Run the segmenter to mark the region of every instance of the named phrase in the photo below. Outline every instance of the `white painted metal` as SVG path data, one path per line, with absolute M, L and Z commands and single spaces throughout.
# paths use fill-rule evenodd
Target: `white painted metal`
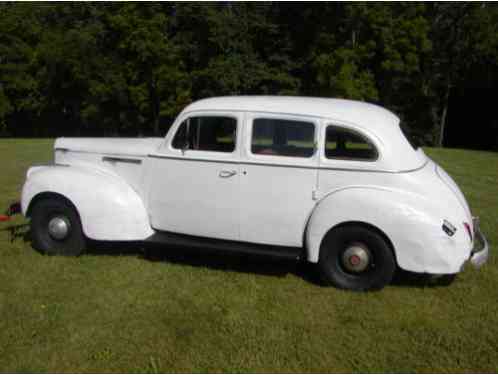
M 473 227 L 471 212 L 463 195 L 452 179 L 420 150 L 416 151 L 408 144 L 399 127 L 399 119 L 389 111 L 374 105 L 344 100 L 289 97 L 227 97 L 202 100 L 189 105 L 178 117 L 165 139 L 57 139 L 56 144 L 55 162 L 68 166 L 36 167 L 29 169 L 22 197 L 23 214 L 36 194 L 51 192 L 63 195 L 75 205 L 81 218 L 84 232 L 90 238 L 112 240 L 142 240 L 154 233 L 155 229 L 208 237 L 274 245 L 305 246 L 309 262 L 318 262 L 321 242 L 331 227 L 350 222 L 359 222 L 374 227 L 385 235 L 392 245 L 399 266 L 409 271 L 435 273 L 456 273 L 469 258 L 473 244 L 464 227 L 464 222 Z M 258 111 L 268 117 L 305 119 L 315 122 L 318 152 L 309 159 L 250 154 L 251 121 Z M 222 114 L 236 117 L 238 122 L 236 151 L 231 153 L 174 150 L 171 141 L 180 123 L 189 116 Z M 375 161 L 362 161 L 327 159 L 324 152 L 325 132 L 329 124 L 350 128 L 369 138 L 378 150 L 379 158 Z M 454 236 L 448 236 L 441 228 L 445 219 L 457 228 Z M 473 264 L 486 262 L 488 249 L 485 245 L 486 250 L 473 256 Z
M 205 237 L 234 240 L 239 240 L 239 223 L 240 181 L 239 164 L 234 162 L 239 159 L 240 147 L 238 143 L 233 153 L 190 150 L 184 151 L 172 148 L 172 136 L 168 140 L 150 160 L 148 205 L 153 228 L 160 230 Z M 243 126 L 243 114 L 227 112 L 197 112 L 194 116 L 222 116 L 235 117 L 237 121 L 237 133 Z M 181 116 L 172 129 L 170 134 L 175 134 L 179 126 L 188 116 Z
M 156 150 L 159 145 L 163 142 L 163 138 L 66 138 L 62 137 L 55 140 L 54 149 L 70 150 L 75 152 L 79 152 L 96 154 L 117 155 L 146 156 L 152 151 Z
M 23 187 L 21 204 L 23 213 L 25 216 L 30 203 L 34 197 L 41 193 L 57 193 L 71 201 L 78 211 L 85 235 L 90 238 L 100 240 L 113 240 L 120 241 L 144 239 L 153 234 L 145 207 L 140 197 L 125 180 L 118 176 L 95 169 L 90 169 L 79 166 L 54 166 L 37 168 L 33 171 L 28 171 L 28 177 Z
M 319 141 L 319 128 L 320 122 L 315 118 L 298 117 L 287 115 L 276 115 L 260 113 L 251 113 L 246 116 L 246 123 L 242 161 L 251 162 L 241 165 L 242 173 L 240 183 L 240 219 L 241 241 L 286 246 L 303 246 L 303 235 L 307 220 L 315 204 L 313 197 L 313 192 L 316 188 L 317 180 L 318 153 L 309 158 L 287 157 L 268 155 L 256 155 L 251 153 L 252 126 L 254 118 L 272 118 L 313 122 L 315 126 L 315 142 Z
M 404 136 L 399 126 L 399 118 L 391 112 L 379 106 L 363 102 L 339 99 L 303 97 L 267 96 L 236 96 L 232 97 L 225 97 L 204 99 L 193 103 L 185 108 L 184 112 L 193 112 L 201 110 L 219 110 L 253 112 L 265 112 L 277 114 L 292 114 L 300 116 L 311 116 L 326 119 L 330 122 L 348 125 L 373 136 L 377 144 L 382 147 L 383 157 L 379 162 L 369 164 L 370 168 L 393 171 L 408 170 L 419 167 L 425 160 L 425 156 L 420 152 L 414 151 Z M 365 168 L 364 164 L 359 164 L 358 168 Z
M 399 266 L 404 269 L 416 272 L 441 273 L 457 273 L 462 265 L 469 257 L 473 244 L 465 230 L 463 222 L 471 223 L 472 219 L 468 216 L 465 208 L 459 201 L 453 191 L 446 186 L 438 177 L 435 164 L 429 159 L 426 165 L 419 170 L 405 173 L 388 174 L 372 172 L 326 171 L 320 170 L 320 193 L 322 197 L 312 215 L 307 232 L 308 259 L 313 262 L 318 261 L 321 241 L 323 237 L 332 227 L 347 222 L 359 222 L 373 225 L 384 233 L 392 243 Z M 450 237 L 442 230 L 442 222 L 446 219 L 458 228 L 454 236 Z

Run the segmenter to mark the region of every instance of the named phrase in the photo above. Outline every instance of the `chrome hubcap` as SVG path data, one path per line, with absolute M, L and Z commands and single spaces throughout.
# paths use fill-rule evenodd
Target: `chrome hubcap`
M 356 242 L 348 246 L 344 252 L 342 256 L 342 261 L 343 265 L 347 271 L 357 273 L 362 272 L 367 269 L 368 265 L 370 264 L 371 258 L 370 253 L 366 245 Z
M 53 239 L 58 240 L 62 240 L 66 238 L 69 233 L 70 225 L 69 221 L 66 217 L 62 216 L 56 216 L 51 219 L 48 224 L 48 230 L 49 234 Z

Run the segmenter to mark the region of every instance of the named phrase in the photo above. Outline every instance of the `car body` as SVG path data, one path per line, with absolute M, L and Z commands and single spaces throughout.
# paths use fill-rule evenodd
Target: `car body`
M 335 255 L 349 263 L 345 275 L 352 280 L 363 272 L 365 263 L 381 259 L 364 245 L 371 240 L 355 241 L 355 228 L 363 228 L 359 236 L 372 234 L 372 244 L 382 240 L 392 254 L 391 263 L 404 270 L 432 274 L 457 274 L 468 260 L 478 266 L 487 261 L 488 247 L 460 189 L 446 172 L 419 149 L 414 149 L 401 131 L 399 117 L 378 105 L 339 99 L 270 96 L 236 96 L 204 99 L 190 104 L 178 116 L 165 138 L 58 138 L 55 142 L 55 165 L 31 167 L 28 171 L 22 193 L 21 206 L 23 215 L 30 216 L 38 202 L 49 199 L 60 199 L 73 209 L 79 222 L 39 220 L 48 232 L 50 243 L 37 242 L 45 251 L 52 247 L 65 249 L 64 238 L 55 238 L 72 226 L 80 225 L 83 238 L 111 241 L 151 241 L 215 247 L 299 258 L 320 264 L 327 236 L 336 229 L 347 227 L 348 249 Z M 331 283 L 340 287 L 363 290 L 379 288 L 389 282 L 391 275 L 373 284 L 340 282 L 332 277 Z M 327 241 L 337 248 L 339 239 Z

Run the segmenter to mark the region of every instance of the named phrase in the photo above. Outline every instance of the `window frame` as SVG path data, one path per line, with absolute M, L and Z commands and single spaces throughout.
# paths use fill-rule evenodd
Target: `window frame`
M 327 123 L 324 128 L 323 143 L 322 141 L 323 149 L 323 156 L 324 160 L 334 161 L 335 160 L 357 162 L 365 162 L 370 163 L 379 161 L 380 155 L 379 148 L 373 140 L 367 135 L 362 131 L 347 126 Z M 329 128 L 332 128 L 344 130 L 353 134 L 364 140 L 368 144 L 372 146 L 375 153 L 375 158 L 366 158 L 344 157 L 329 157 L 326 155 L 327 133 Z
M 203 112 L 201 113 L 189 112 L 178 121 L 178 124 L 172 132 L 171 138 L 167 141 L 167 146 L 169 150 L 175 153 L 180 153 L 183 155 L 194 153 L 199 155 L 204 154 L 227 155 L 233 155 L 238 152 L 239 144 L 239 139 L 240 127 L 242 122 L 240 117 L 235 114 L 228 113 L 222 112 L 217 112 L 209 113 Z M 234 148 L 231 152 L 208 150 L 183 149 L 174 147 L 173 144 L 176 136 L 180 130 L 182 125 L 188 120 L 192 118 L 199 118 L 202 117 L 216 117 L 229 118 L 235 120 Z
M 320 125 L 317 119 L 304 116 L 290 115 L 260 112 L 252 112 L 247 120 L 247 134 L 246 147 L 248 155 L 252 158 L 266 161 L 270 160 L 275 161 L 292 161 L 296 162 L 299 161 L 307 163 L 316 159 L 319 154 L 319 133 Z M 293 156 L 273 154 L 260 154 L 252 152 L 252 147 L 254 124 L 255 120 L 277 120 L 310 123 L 313 127 L 313 153 L 309 156 L 304 157 L 302 156 Z

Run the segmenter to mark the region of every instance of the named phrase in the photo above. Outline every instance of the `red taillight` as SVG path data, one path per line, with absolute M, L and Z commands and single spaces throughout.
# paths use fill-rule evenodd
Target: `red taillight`
M 10 216 L 6 215 L 0 215 L 0 221 L 8 221 L 10 220 Z
M 468 223 L 464 222 L 463 224 L 466 229 L 468 234 L 471 241 L 472 243 L 473 238 L 472 231 L 470 225 Z

